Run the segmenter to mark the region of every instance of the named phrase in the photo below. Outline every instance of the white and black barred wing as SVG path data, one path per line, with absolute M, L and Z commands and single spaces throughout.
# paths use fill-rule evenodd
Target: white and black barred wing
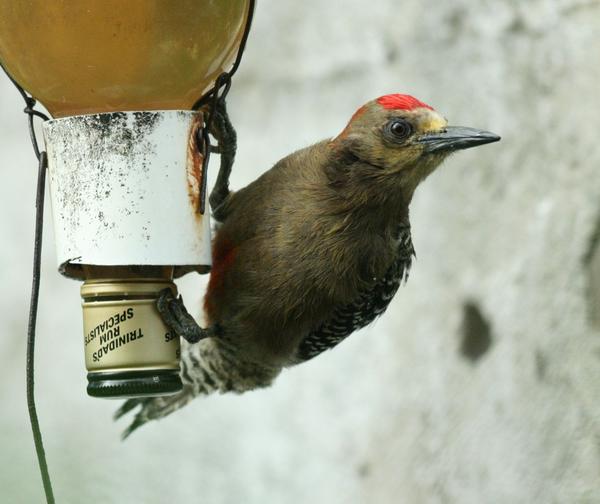
M 397 291 L 402 281 L 406 281 L 415 252 L 412 243 L 409 224 L 404 224 L 399 228 L 398 245 L 398 255 L 384 276 L 370 289 L 360 294 L 355 302 L 338 308 L 330 319 L 311 332 L 299 345 L 295 359 L 298 363 L 311 359 L 324 351 L 334 347 L 355 331 L 367 325 L 384 312 Z

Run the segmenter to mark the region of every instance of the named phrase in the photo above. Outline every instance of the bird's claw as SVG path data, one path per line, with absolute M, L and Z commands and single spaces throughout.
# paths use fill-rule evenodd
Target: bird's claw
M 230 120 L 227 112 L 225 100 L 221 98 L 217 102 L 215 110 L 211 122 L 210 133 L 218 142 L 217 148 L 221 157 L 220 162 L 220 169 L 213 189 L 209 197 L 209 202 L 216 220 L 223 221 L 225 217 L 224 204 L 230 192 L 229 187 L 229 179 L 234 162 L 237 148 L 237 134 Z
M 237 134 L 229 118 L 226 107 L 226 103 L 224 99 L 218 99 L 211 122 L 210 131 L 211 135 L 217 140 L 220 153 L 226 152 L 235 154 L 237 143 Z
M 175 298 L 170 289 L 163 289 L 159 294 L 156 304 L 158 310 L 165 324 L 182 337 L 189 343 L 196 343 L 201 340 L 212 335 L 210 329 L 201 328 L 189 313 L 185 307 L 181 296 Z

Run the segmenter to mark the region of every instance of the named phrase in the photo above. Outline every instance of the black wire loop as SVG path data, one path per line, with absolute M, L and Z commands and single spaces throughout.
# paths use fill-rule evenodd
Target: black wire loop
M 238 69 L 246 46 L 252 23 L 256 0 L 249 0 L 248 10 L 245 28 L 240 44 L 236 58 L 232 67 L 228 72 L 221 73 L 210 90 L 197 100 L 191 109 L 196 110 L 209 106 L 204 118 L 204 126 L 199 134 L 201 138 L 197 138 L 197 145 L 203 157 L 202 166 L 202 178 L 200 186 L 201 195 L 198 210 L 200 214 L 204 214 L 206 210 L 206 194 L 210 153 L 216 151 L 210 142 L 210 131 L 216 108 L 219 101 L 224 101 L 231 88 L 232 78 Z
M 49 120 L 49 117 L 41 112 L 34 109 L 37 102 L 32 97 L 28 97 L 26 100 L 27 107 L 23 110 L 28 116 L 28 126 L 29 130 L 30 138 L 34 152 L 38 160 L 40 160 L 41 154 L 35 131 L 34 124 L 34 117 L 40 118 L 44 121 Z

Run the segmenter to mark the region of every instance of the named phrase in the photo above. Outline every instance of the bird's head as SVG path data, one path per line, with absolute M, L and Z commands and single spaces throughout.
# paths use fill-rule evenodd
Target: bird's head
M 417 185 L 428 175 L 450 154 L 456 151 L 500 140 L 499 136 L 489 132 L 472 128 L 449 126 L 447 120 L 430 106 L 409 95 L 392 94 L 383 96 L 369 102 L 357 110 L 342 133 L 330 141 L 330 145 L 339 160 L 329 175 L 333 183 L 341 186 L 363 185 L 366 191 L 369 187 L 406 192 L 409 199 Z

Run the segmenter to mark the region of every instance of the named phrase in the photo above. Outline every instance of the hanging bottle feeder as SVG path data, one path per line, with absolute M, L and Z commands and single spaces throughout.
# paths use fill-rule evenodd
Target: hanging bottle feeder
M 182 388 L 179 372 L 179 340 L 162 321 L 155 306 L 158 293 L 166 287 L 177 293 L 173 279 L 189 271 L 208 272 L 211 264 L 209 212 L 205 211 L 206 175 L 209 147 L 206 123 L 212 110 L 205 106 L 237 68 L 250 25 L 254 4 L 252 0 L 182 0 L 175 5 L 157 0 L 129 0 L 125 9 L 121 0 L 62 2 L 0 0 L 0 63 L 22 91 L 27 89 L 55 118 L 44 123 L 43 131 L 47 152 L 54 230 L 59 270 L 64 276 L 84 281 L 82 288 L 84 338 L 89 395 L 104 397 L 124 397 L 175 393 Z

